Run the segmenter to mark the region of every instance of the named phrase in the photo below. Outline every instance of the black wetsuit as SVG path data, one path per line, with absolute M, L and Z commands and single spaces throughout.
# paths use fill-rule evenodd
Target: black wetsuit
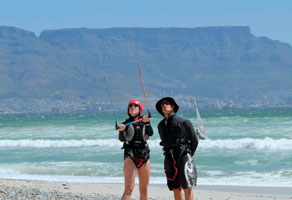
M 160 146 L 161 144 L 163 147 L 165 158 L 164 163 L 164 167 L 167 179 L 167 184 L 170 190 L 177 189 L 177 188 L 181 189 L 190 188 L 196 184 L 197 175 L 195 166 L 192 157 L 194 154 L 198 145 L 198 140 L 194 129 L 190 121 L 174 114 L 175 115 L 170 116 L 166 122 L 165 117 L 158 125 L 158 129 L 161 140 Z
M 133 161 L 137 168 L 140 168 L 144 163 L 145 165 L 150 157 L 150 152 L 149 147 L 146 141 L 148 137 L 153 135 L 153 130 L 150 124 L 150 122 L 146 123 L 142 121 L 131 125 L 127 126 L 125 130 L 119 132 L 119 140 L 123 142 L 124 142 L 123 148 L 121 149 L 124 149 L 124 159 L 128 157 L 130 157 Z M 133 117 L 128 119 L 122 124 L 125 124 L 134 121 Z

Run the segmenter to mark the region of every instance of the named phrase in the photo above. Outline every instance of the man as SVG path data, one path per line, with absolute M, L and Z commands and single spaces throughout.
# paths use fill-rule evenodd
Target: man
M 194 198 L 193 195 L 192 187 L 196 185 L 196 181 L 197 177 L 196 168 L 193 161 L 192 157 L 194 154 L 198 145 L 198 140 L 194 129 L 191 122 L 188 120 L 176 115 L 179 108 L 174 99 L 170 97 L 164 97 L 157 102 L 156 107 L 157 111 L 165 118 L 158 123 L 158 129 L 161 140 L 160 145 L 162 145 L 165 157 L 164 163 L 164 167 L 167 179 L 167 184 L 170 190 L 174 191 L 174 196 L 175 200 L 183 200 L 183 194 L 181 190 L 182 188 L 184 190 L 185 200 L 191 200 Z

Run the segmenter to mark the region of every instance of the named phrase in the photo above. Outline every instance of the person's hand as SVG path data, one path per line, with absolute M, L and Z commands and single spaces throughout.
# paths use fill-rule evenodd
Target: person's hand
M 148 115 L 144 116 L 143 117 L 143 122 L 147 123 L 148 121 L 149 123 L 149 119 Z
M 124 131 L 126 128 L 127 127 L 123 124 L 120 124 L 119 127 L 119 131 Z

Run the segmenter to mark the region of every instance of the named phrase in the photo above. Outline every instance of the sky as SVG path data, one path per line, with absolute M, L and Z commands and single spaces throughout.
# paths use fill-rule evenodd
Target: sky
M 0 25 L 11 26 L 31 31 L 38 35 L 44 30 L 49 30 L 65 28 L 100 28 L 123 27 L 184 27 L 189 28 L 215 26 L 249 26 L 253 35 L 258 36 L 265 36 L 271 39 L 287 43 L 292 44 L 292 0 L 46 0 L 0 0 Z

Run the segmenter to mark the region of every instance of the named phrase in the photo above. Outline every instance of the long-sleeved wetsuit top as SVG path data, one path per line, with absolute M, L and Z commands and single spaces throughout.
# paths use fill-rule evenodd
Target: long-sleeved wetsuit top
M 165 117 L 158 125 L 158 129 L 161 140 L 161 145 L 166 148 L 174 145 L 181 144 L 188 144 L 191 151 L 191 155 L 195 155 L 194 154 L 198 145 L 198 140 L 194 129 L 192 123 L 188 120 L 175 114 L 168 118 L 168 120 L 167 121 Z

